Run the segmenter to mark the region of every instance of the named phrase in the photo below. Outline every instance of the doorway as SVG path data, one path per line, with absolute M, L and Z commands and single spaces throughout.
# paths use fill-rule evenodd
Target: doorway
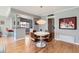
M 48 18 L 48 30 L 51 34 L 52 32 L 52 37 L 54 40 L 54 27 L 55 29 L 54 24 L 54 18 Z

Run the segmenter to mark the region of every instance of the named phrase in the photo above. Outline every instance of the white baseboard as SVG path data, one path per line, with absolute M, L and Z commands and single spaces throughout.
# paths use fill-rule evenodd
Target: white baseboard
M 76 39 L 75 36 L 64 35 L 60 35 L 54 38 L 57 40 L 58 40 L 69 43 L 74 44 L 75 44 L 79 45 L 79 43 L 75 42 Z
M 60 41 L 66 42 L 67 43 L 79 45 L 79 43 L 71 42 L 67 42 L 57 38 L 55 38 L 55 40 Z

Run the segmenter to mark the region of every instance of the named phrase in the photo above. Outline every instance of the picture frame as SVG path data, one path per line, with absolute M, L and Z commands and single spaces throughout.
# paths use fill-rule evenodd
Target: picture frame
M 73 30 L 77 29 L 77 17 L 76 16 L 74 17 L 60 18 L 59 21 L 59 29 L 68 29 Z
M 4 21 L 0 20 L 0 25 L 3 25 L 4 23 Z

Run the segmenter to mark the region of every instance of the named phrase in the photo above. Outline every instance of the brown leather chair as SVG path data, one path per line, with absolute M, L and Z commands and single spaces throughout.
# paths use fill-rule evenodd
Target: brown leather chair
M 44 41 L 48 42 L 52 41 L 53 38 L 52 35 L 53 37 L 52 32 L 49 32 L 51 33 L 43 37 L 45 38 Z
M 30 35 L 32 39 L 32 41 L 36 42 L 40 40 L 39 37 L 40 36 L 35 35 L 34 32 L 36 32 L 35 29 L 34 31 L 30 33 Z
M 36 32 L 36 30 L 33 30 L 33 32 Z
M 49 38 L 49 34 L 44 36 L 43 35 L 44 41 L 48 42 Z
M 53 37 L 52 39 L 52 32 L 50 32 L 49 37 L 49 38 L 48 42 L 52 41 Z

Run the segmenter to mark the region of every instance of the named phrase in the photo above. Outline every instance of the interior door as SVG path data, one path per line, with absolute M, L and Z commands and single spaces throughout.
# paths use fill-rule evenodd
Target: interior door
M 48 31 L 52 33 L 52 38 L 54 38 L 54 18 L 49 18 L 48 21 Z
M 48 21 L 48 30 L 49 32 L 53 32 L 54 30 L 54 19 L 53 18 L 49 18 Z

